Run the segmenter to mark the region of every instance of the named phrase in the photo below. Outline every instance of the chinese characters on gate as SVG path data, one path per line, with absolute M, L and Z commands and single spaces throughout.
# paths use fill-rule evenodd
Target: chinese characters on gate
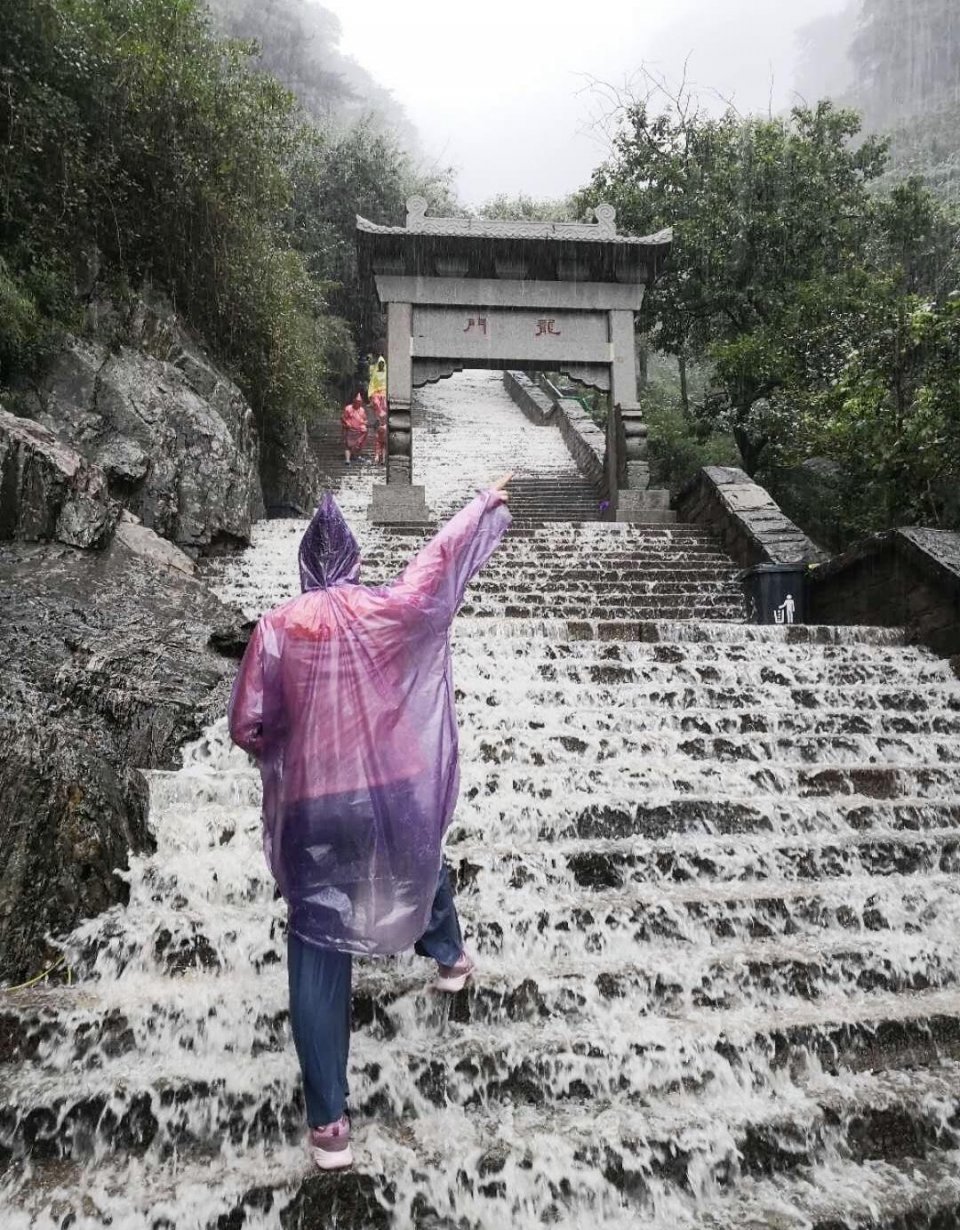
M 556 318 L 544 318 L 536 321 L 534 337 L 538 338 L 548 336 L 558 337 L 562 335 L 562 331 L 557 328 Z M 471 333 L 475 331 L 482 334 L 486 337 L 488 333 L 488 318 L 484 316 L 468 317 L 463 333 Z

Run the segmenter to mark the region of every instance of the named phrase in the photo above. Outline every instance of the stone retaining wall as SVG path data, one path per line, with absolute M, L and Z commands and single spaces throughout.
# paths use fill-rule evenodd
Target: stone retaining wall
M 911 640 L 925 645 L 942 656 L 953 657 L 960 668 L 960 534 L 942 530 L 907 528 L 871 536 L 813 571 L 809 586 L 810 620 L 828 624 L 904 626 Z
M 556 407 L 554 401 L 549 397 L 523 372 L 505 371 L 504 376 L 504 386 L 511 397 L 530 421 L 536 425 L 545 426 L 550 424 L 554 418 Z
M 681 521 L 707 526 L 720 538 L 728 554 L 743 567 L 769 562 L 774 563 L 819 562 L 827 557 L 782 511 L 764 488 L 755 483 L 741 469 L 725 467 L 705 467 L 680 492 L 675 503 Z
M 577 399 L 561 397 L 555 400 L 549 396 L 524 373 L 507 371 L 504 375 L 504 385 L 512 398 L 530 421 L 542 425 L 556 423 L 569 452 L 581 474 L 595 484 L 601 499 L 610 498 L 606 469 L 606 439 L 604 431 L 596 425 Z

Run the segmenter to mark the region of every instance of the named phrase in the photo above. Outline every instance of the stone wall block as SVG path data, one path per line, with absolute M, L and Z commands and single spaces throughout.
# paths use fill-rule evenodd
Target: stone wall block
M 743 567 L 765 562 L 783 563 L 816 562 L 826 558 L 825 553 L 785 516 L 766 490 L 751 480 L 744 471 L 731 467 L 704 467 L 678 495 L 676 505 L 681 520 L 707 526 L 719 536 L 727 552 Z

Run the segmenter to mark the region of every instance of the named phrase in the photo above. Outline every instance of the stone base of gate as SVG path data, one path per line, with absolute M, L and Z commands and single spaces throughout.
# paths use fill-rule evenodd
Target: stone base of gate
M 371 503 L 367 512 L 367 519 L 374 524 L 393 525 L 412 525 L 431 524 L 433 520 L 426 502 L 424 486 L 405 484 L 383 484 L 374 486 Z
M 672 524 L 677 522 L 677 513 L 669 509 L 670 493 L 665 489 L 648 489 L 642 490 L 622 489 L 617 492 L 616 521 L 638 524 Z

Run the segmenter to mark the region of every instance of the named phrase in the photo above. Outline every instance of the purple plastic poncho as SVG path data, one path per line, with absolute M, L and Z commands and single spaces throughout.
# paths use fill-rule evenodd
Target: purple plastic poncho
M 383 588 L 359 585 L 360 550 L 332 495 L 324 496 L 299 547 L 302 595 L 266 613 L 255 628 L 235 682 L 228 715 L 232 739 L 259 760 L 263 787 L 263 824 L 266 859 L 289 906 L 290 928 L 309 944 L 368 955 L 399 952 L 414 943 L 426 929 L 439 875 L 442 837 L 452 817 L 459 787 L 458 744 L 448 631 L 467 584 L 496 549 L 511 520 L 501 492 L 480 494 L 419 551 L 398 579 Z

